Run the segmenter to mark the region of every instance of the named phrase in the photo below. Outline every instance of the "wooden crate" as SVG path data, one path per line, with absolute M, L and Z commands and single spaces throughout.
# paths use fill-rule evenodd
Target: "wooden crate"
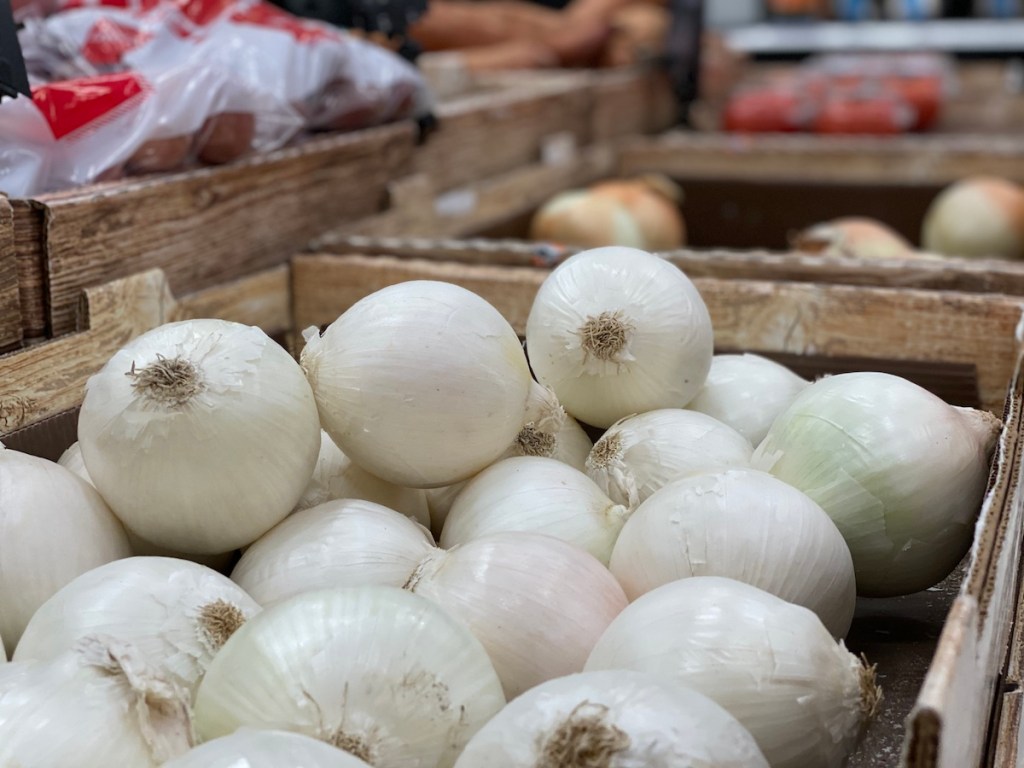
M 5 198 L 0 197 L 0 353 L 20 346 L 23 338 L 23 325 L 22 321 L 20 287 L 14 237 L 14 227 L 13 210 Z
M 174 290 L 185 294 L 281 263 L 316 234 L 337 226 L 338 222 L 375 213 L 385 206 L 387 181 L 408 169 L 414 149 L 415 129 L 410 123 L 320 139 L 227 166 L 125 181 L 25 199 L 12 199 L 16 255 L 22 292 L 22 316 L 25 338 L 58 336 L 74 331 L 76 303 L 83 287 L 97 285 L 150 268 L 163 268 Z
M 1020 300 L 1004 296 L 827 285 L 699 278 L 695 282 L 710 307 L 718 348 L 743 349 L 804 361 L 804 373 L 857 369 L 887 370 L 909 376 L 959 402 L 977 404 L 1004 415 L 1005 422 L 971 553 L 957 573 L 937 589 L 891 600 L 860 600 L 849 644 L 879 664 L 880 679 L 887 692 L 884 707 L 849 766 L 896 765 L 900 753 L 911 768 L 972 768 L 984 765 L 989 724 L 1000 687 L 1020 564 L 1021 498 L 1019 486 L 1022 390 L 1021 361 L 1015 330 L 1021 318 Z M 522 335 L 532 300 L 546 273 L 539 269 L 378 257 L 318 255 L 296 256 L 290 270 L 283 266 L 175 300 L 161 271 L 150 271 L 84 291 L 79 333 L 0 357 L 0 436 L 9 447 L 55 457 L 74 439 L 75 417 L 86 379 L 130 338 L 164 321 L 209 315 L 259 325 L 272 334 L 328 323 L 368 293 L 408 279 L 448 280 L 475 291 L 494 304 Z
M 24 340 L 54 337 L 74 331 L 75 303 L 82 289 L 150 268 L 162 268 L 176 292 L 191 293 L 283 262 L 315 236 L 346 222 L 373 216 L 395 205 L 389 198 L 393 180 L 421 173 L 437 192 L 539 161 L 551 146 L 567 145 L 570 156 L 590 141 L 591 90 L 575 81 L 540 79 L 528 82 L 486 83 L 438 104 L 439 127 L 419 146 L 416 125 L 405 123 L 319 138 L 232 165 L 121 181 L 12 201 L 14 249 L 20 282 L 7 279 L 0 261 L 0 279 L 5 291 L 21 290 L 20 333 L 8 335 L 7 324 L 15 322 L 15 312 L 0 316 L 0 351 Z M 10 251 L 2 238 L 10 239 L 6 204 L 0 211 L 0 254 Z M 394 192 L 401 199 L 401 183 Z

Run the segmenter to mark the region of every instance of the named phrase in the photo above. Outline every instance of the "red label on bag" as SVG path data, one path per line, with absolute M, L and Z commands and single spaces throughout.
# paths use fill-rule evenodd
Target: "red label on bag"
M 300 43 L 306 44 L 325 41 L 335 41 L 343 39 L 343 37 L 319 25 L 307 23 L 288 13 L 266 3 L 257 3 L 249 7 L 235 13 L 231 16 L 231 20 L 238 23 L 245 23 L 274 29 L 285 32 L 291 35 Z
M 201 26 L 206 26 L 220 18 L 226 11 L 236 4 L 236 0 L 175 0 L 176 4 L 183 15 L 196 25 Z
M 137 12 L 147 12 L 159 6 L 164 0 L 65 0 L 60 5 L 60 9 L 67 10 L 104 7 L 115 8 L 130 10 Z
M 148 87 L 142 76 L 131 73 L 120 74 L 66 81 L 44 85 L 33 90 L 33 102 L 47 121 L 55 138 L 60 139 L 106 116 L 144 94 Z
M 91 28 L 82 47 L 81 53 L 87 61 L 98 66 L 108 66 L 118 64 L 126 53 L 140 46 L 152 38 L 152 35 L 142 30 L 107 19 L 101 19 Z

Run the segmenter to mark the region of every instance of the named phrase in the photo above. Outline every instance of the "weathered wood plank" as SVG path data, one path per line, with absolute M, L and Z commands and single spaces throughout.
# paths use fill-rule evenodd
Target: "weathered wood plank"
M 23 325 L 14 235 L 14 223 L 13 210 L 6 198 L 0 196 L 0 352 L 16 348 L 21 345 L 23 337 Z
M 718 347 L 831 356 L 874 357 L 972 364 L 976 366 L 980 399 L 984 408 L 1001 413 L 1016 358 L 1014 330 L 1021 315 L 1020 301 L 1009 297 L 839 286 L 733 281 L 698 278 L 696 282 L 711 312 Z M 498 267 L 353 256 L 341 259 L 316 255 L 296 258 L 293 270 L 294 303 L 300 327 L 328 322 L 361 297 L 384 286 L 411 279 L 449 280 L 480 294 L 498 308 L 519 332 L 523 332 L 535 292 L 546 276 L 546 271 L 522 267 Z
M 198 317 L 212 317 L 259 326 L 270 335 L 280 335 L 290 329 L 289 274 L 287 264 L 175 300 L 163 271 L 151 270 L 85 290 L 77 321 L 79 331 L 0 357 L 0 435 L 32 425 L 79 406 L 87 379 L 99 370 L 118 349 L 133 338 L 163 323 Z
M 811 136 L 700 134 L 678 131 L 654 138 L 639 137 L 625 142 L 622 148 L 620 172 L 628 174 L 656 171 L 680 178 L 706 177 L 720 179 L 801 179 L 806 180 L 881 183 L 885 181 L 948 183 L 967 175 L 985 173 L 1024 180 L 1024 140 L 1013 137 L 971 136 L 926 136 L 871 138 L 826 138 Z
M 231 166 L 147 179 L 90 191 L 38 198 L 46 207 L 44 239 L 47 259 L 50 331 L 56 336 L 73 330 L 75 307 L 80 290 L 151 268 L 163 268 L 174 292 L 191 292 L 282 263 L 314 237 L 343 221 L 375 213 L 382 208 L 387 181 L 406 171 L 413 149 L 413 126 L 404 124 L 313 141 Z
M 12 208 L 15 252 L 24 338 L 28 340 L 46 337 L 48 329 L 45 256 L 43 238 L 43 207 L 29 200 L 13 199 L 9 201 Z
M 590 184 L 608 174 L 614 163 L 614 152 L 608 145 L 599 145 L 582 151 L 562 161 L 530 165 L 444 193 L 440 192 L 430 177 L 420 173 L 391 184 L 391 204 L 386 212 L 346 224 L 314 241 L 312 249 L 335 248 L 337 243 L 351 235 L 382 236 L 401 234 L 425 237 L 451 237 L 495 225 L 515 213 L 530 211 L 554 195 L 568 188 Z
M 1024 691 L 1014 690 L 1003 695 L 1001 705 L 1001 711 L 996 733 L 996 741 L 991 768 L 1022 768 L 1024 764 L 1024 754 L 1022 738 L 1022 712 L 1024 712 Z
M 445 191 L 538 161 L 546 138 L 556 134 L 569 134 L 581 147 L 589 142 L 591 132 L 589 114 L 590 94 L 586 86 L 570 81 L 555 80 L 550 82 L 536 81 L 502 91 L 467 96 L 438 106 L 439 127 L 416 153 L 413 164 L 415 170 L 431 179 L 436 190 Z

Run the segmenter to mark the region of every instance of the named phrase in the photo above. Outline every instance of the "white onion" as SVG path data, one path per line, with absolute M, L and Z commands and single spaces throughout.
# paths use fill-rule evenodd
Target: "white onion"
M 297 506 L 297 510 L 307 509 L 335 499 L 361 499 L 379 504 L 399 512 L 426 526 L 430 526 L 430 515 L 426 494 L 423 490 L 403 488 L 383 480 L 358 467 L 337 447 L 325 431 L 321 429 L 321 448 L 312 478 Z
M 151 671 L 133 647 L 106 638 L 86 637 L 74 649 L 49 662 L 25 662 L 0 665 L 0 765 L 13 768 L 46 768 L 69 765 L 77 768 L 154 767 L 189 750 L 193 741 L 186 694 Z
M 539 381 L 551 387 L 568 413 L 588 424 L 605 428 L 627 415 L 663 408 L 682 408 L 698 393 L 710 366 L 713 339 L 710 318 L 704 302 L 687 276 L 671 263 L 643 251 L 620 247 L 609 247 L 582 252 L 567 259 L 549 275 L 540 288 L 527 321 L 526 336 L 530 359 Z
M 359 500 L 338 500 L 295 513 L 265 535 L 248 549 L 234 569 L 231 578 L 261 605 L 268 605 L 307 591 L 329 587 L 376 585 L 400 587 L 404 585 L 420 562 L 435 550 L 434 542 L 427 531 L 411 520 L 379 505 Z
M 717 702 L 749 730 L 773 768 L 839 768 L 862 733 L 865 722 L 874 713 L 879 697 L 872 673 L 840 643 L 836 643 L 814 613 L 742 582 L 716 577 L 698 577 L 671 582 L 640 597 L 614 621 L 596 645 L 586 665 L 586 670 L 629 669 L 651 673 L 694 689 Z
M 485 651 L 469 631 L 428 601 L 398 589 L 379 587 L 311 591 L 265 609 L 235 633 L 214 660 L 199 690 L 195 709 L 196 727 L 204 740 L 226 735 L 244 725 L 292 731 L 324 740 L 354 754 L 377 768 L 397 768 L 407 766 L 451 766 L 468 739 L 504 705 L 500 684 Z
M 30 621 L 14 653 L 14 661 L 49 660 L 73 648 L 82 637 L 100 634 L 134 646 L 152 669 L 192 694 L 215 654 L 237 628 L 260 609 L 258 604 L 231 580 L 206 567 L 186 561 L 159 557 L 133 557 L 104 565 L 76 578 L 43 604 Z
M 516 456 L 539 456 L 555 459 L 585 472 L 586 460 L 592 447 L 592 442 L 583 429 L 572 417 L 567 415 L 552 390 L 532 381 L 527 404 L 525 422 L 512 444 L 499 460 Z M 446 519 L 453 503 L 469 481 L 425 491 L 431 520 L 430 527 L 436 536 L 440 536 Z
M 705 414 L 681 409 L 662 409 L 627 418 L 612 426 L 595 445 L 587 461 L 588 474 L 613 501 L 631 508 L 636 507 L 669 482 L 691 474 L 728 468 L 749 466 L 753 449 L 747 439 L 730 427 Z
M 552 459 L 533 457 L 518 457 L 500 461 L 476 476 L 457 497 L 446 520 L 440 540 L 442 548 L 450 548 L 492 533 L 519 531 L 550 535 L 584 549 L 606 565 L 617 537 L 628 515 L 628 509 L 612 502 L 590 478 L 568 465 Z
M 1024 259 L 1024 188 L 1007 180 L 984 176 L 965 178 L 945 189 L 930 205 L 923 222 L 922 243 L 927 250 L 951 256 Z
M 754 354 L 737 355 L 714 355 L 711 368 L 703 387 L 686 408 L 704 413 L 735 429 L 755 446 L 762 441 L 774 420 L 810 383 L 780 364 Z
M 283 768 L 290 765 L 299 768 L 369 768 L 368 764 L 351 754 L 312 738 L 294 733 L 279 731 L 241 728 L 232 734 L 215 739 L 192 749 L 184 755 L 164 764 L 164 768 Z
M 194 320 L 165 325 L 143 334 L 121 350 L 88 382 L 79 420 L 79 441 L 88 472 L 101 494 L 129 529 L 147 542 L 170 549 L 203 554 L 221 553 L 249 544 L 291 512 L 311 476 L 319 448 L 319 429 L 313 395 L 297 363 L 260 329 L 220 320 Z
M 229 552 L 217 554 L 199 555 L 179 552 L 155 545 L 145 541 L 130 531 L 126 530 L 132 553 L 136 556 L 169 557 L 188 560 L 221 571 L 227 567 L 234 557 L 235 552 Z M 79 443 L 75 441 L 59 458 L 58 463 L 71 471 L 93 486 L 92 480 L 89 476 L 83 460 Z
M 493 462 L 507 449 L 522 426 L 531 378 L 519 339 L 506 320 L 482 298 L 453 284 L 416 280 L 385 288 L 357 302 L 329 326 L 321 338 L 312 328 L 302 355 L 302 364 L 313 387 L 323 425 L 339 448 L 362 468 L 383 479 L 404 487 L 434 488 L 464 480 Z
M 610 572 L 588 553 L 553 537 L 527 533 L 498 533 L 471 541 L 447 552 L 440 550 L 422 563 L 406 587 L 431 600 L 468 626 L 488 651 L 509 699 L 542 682 L 581 670 L 591 648 L 615 616 L 627 605 L 626 597 Z
M 57 591 L 78 576 L 95 567 L 131 555 L 129 543 L 123 528 L 94 488 L 70 471 L 53 462 L 0 447 L 0 607 L 0 633 L 11 650 L 16 646 L 27 623 L 38 608 Z
M 84 463 L 79 443 L 76 440 L 60 457 L 57 463 L 80 477 L 91 485 L 93 485 L 92 479 L 89 475 Z
M 747 469 L 735 469 L 717 473 L 704 474 L 672 482 L 651 496 L 630 517 L 619 536 L 611 560 L 611 569 L 631 601 L 670 581 L 697 576 L 721 576 L 743 581 L 815 612 L 835 638 L 845 636 L 852 621 L 857 597 L 852 558 L 839 530 L 821 508 L 801 492 L 767 474 Z
M 988 458 L 1001 424 L 992 414 L 952 406 L 920 387 L 895 375 L 865 372 L 826 377 L 807 388 L 775 422 L 754 455 L 753 464 L 804 492 L 827 512 L 842 533 L 853 556 L 858 594 L 880 597 L 906 594 L 928 588 L 948 575 L 970 547 L 975 520 L 988 477 Z
M 639 768 L 677 768 L 682 765 L 721 768 L 769 768 L 767 763 L 749 732 L 721 707 L 699 693 L 651 675 L 624 670 L 581 673 L 553 680 L 531 689 L 507 705 L 472 738 L 456 764 L 456 768 L 561 768 L 569 766 L 632 766 Z

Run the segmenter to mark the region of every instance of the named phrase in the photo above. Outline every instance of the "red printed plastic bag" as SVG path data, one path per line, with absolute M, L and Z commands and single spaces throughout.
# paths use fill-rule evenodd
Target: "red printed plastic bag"
M 296 109 L 312 129 L 353 129 L 427 112 L 429 107 L 427 90 L 418 71 L 398 55 L 325 24 L 303 20 L 259 0 L 65 0 L 63 11 L 45 20 L 29 22 L 21 38 L 31 72 L 44 77 L 84 76 L 130 69 L 148 74 L 190 62 L 201 62 L 206 67 L 223 67 L 250 89 L 270 94 L 280 105 Z
M 0 156 L 6 170 L 0 178 L 0 189 L 10 195 L 25 196 L 136 174 L 178 170 L 192 161 L 228 162 L 254 149 L 278 147 L 302 125 L 295 115 L 282 117 L 272 112 L 252 112 L 252 96 L 216 68 L 184 67 L 150 77 L 133 71 L 47 84 L 35 88 L 33 100 L 19 99 L 0 104 Z

